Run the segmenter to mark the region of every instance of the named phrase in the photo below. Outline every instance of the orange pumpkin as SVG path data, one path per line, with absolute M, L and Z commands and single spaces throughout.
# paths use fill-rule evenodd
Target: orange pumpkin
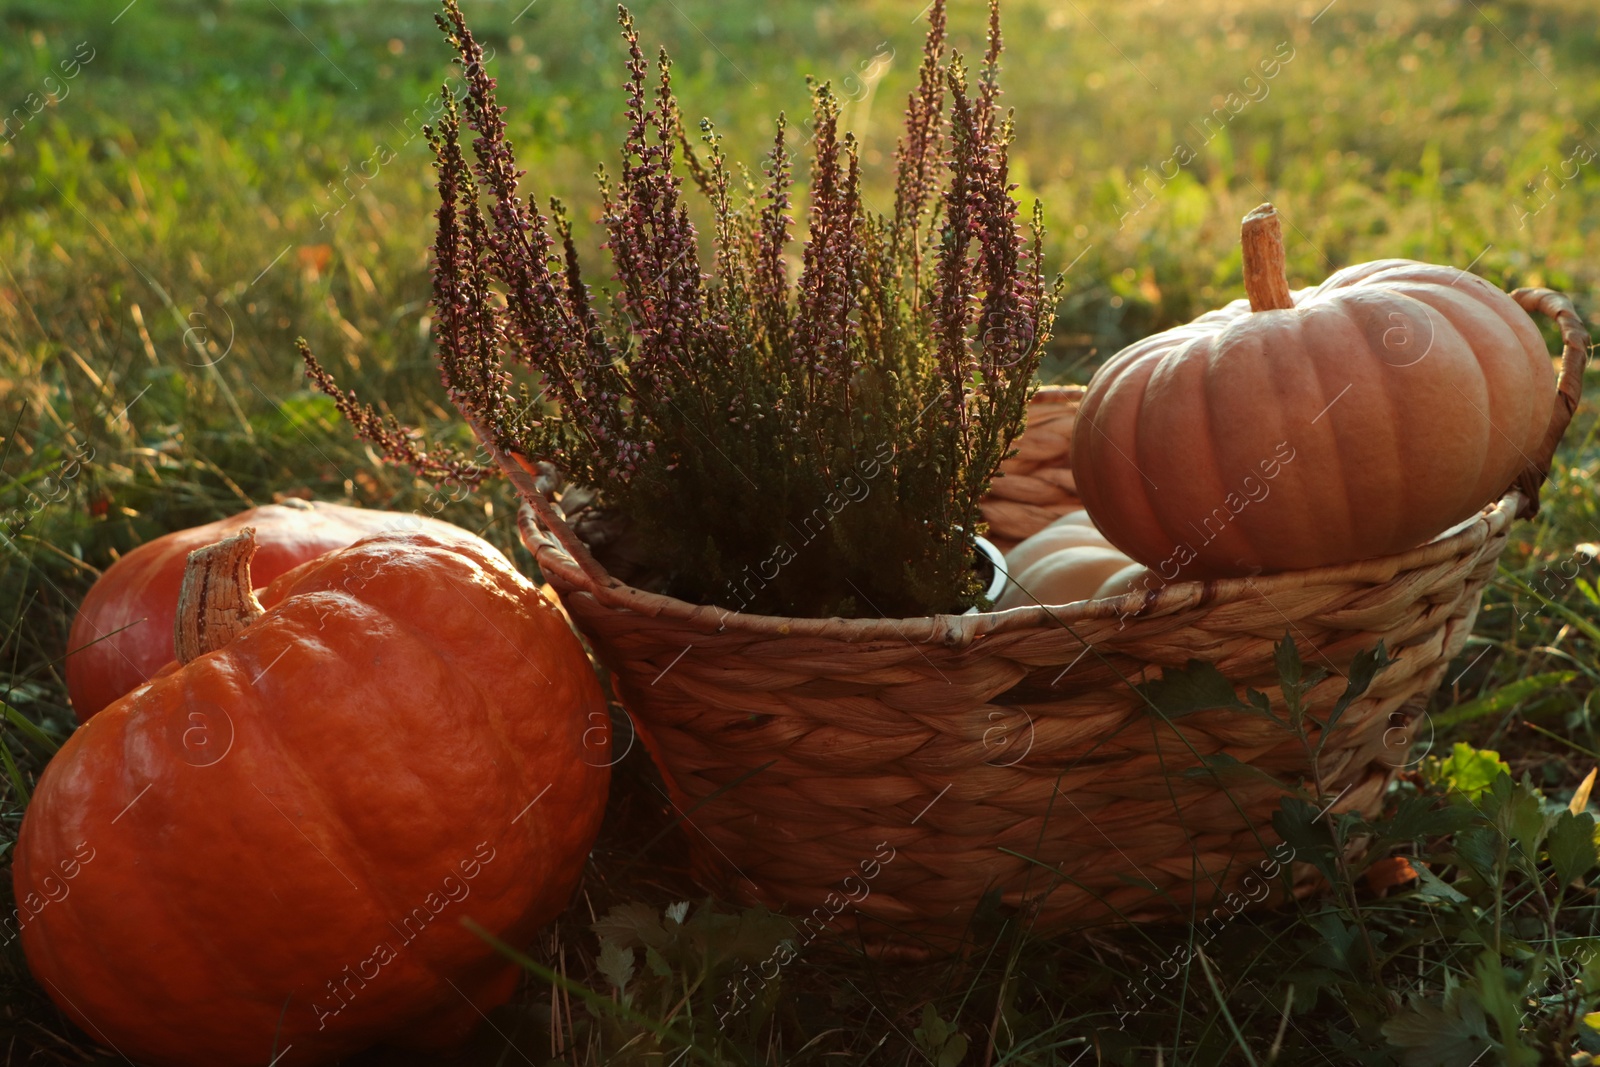
M 382 1040 L 436 1050 L 460 1040 L 513 991 L 519 971 L 462 923 L 468 919 L 513 944 L 525 944 L 562 909 L 581 873 L 605 808 L 609 741 L 605 702 L 582 647 L 555 606 L 482 542 L 426 533 L 378 534 L 282 574 L 264 593 L 265 612 L 251 594 L 249 529 L 194 556 L 185 583 L 175 663 L 83 724 L 47 767 L 21 827 L 13 871 L 23 947 L 40 984 L 85 1031 L 136 1060 L 175 1065 L 305 1064 L 329 1061 Z
M 262 587 L 292 567 L 385 529 L 414 529 L 473 536 L 441 520 L 412 515 L 291 499 L 279 504 L 258 507 L 213 523 L 164 535 L 132 550 L 108 568 L 87 594 L 72 625 L 64 671 L 70 700 L 80 722 L 148 679 L 173 658 L 172 634 L 180 583 L 188 553 L 248 526 L 254 527 L 259 548 L 253 565 L 254 578 Z
M 1341 269 L 1317 287 L 1289 293 L 1277 214 L 1265 204 L 1245 218 L 1243 232 L 1246 299 L 1125 348 L 1099 369 L 1090 384 L 1074 430 L 1072 453 L 1080 497 L 1108 541 L 1167 581 L 1307 568 L 1402 551 L 1469 517 L 1505 492 L 1541 451 L 1556 406 L 1555 375 L 1539 330 L 1518 302 L 1490 283 L 1456 268 L 1387 259 Z

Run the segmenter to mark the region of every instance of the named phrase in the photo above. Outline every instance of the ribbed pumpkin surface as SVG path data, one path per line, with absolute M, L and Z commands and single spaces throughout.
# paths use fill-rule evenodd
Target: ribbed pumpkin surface
M 1538 452 L 1556 403 L 1550 356 L 1534 323 L 1516 302 L 1489 282 L 1454 268 L 1385 259 L 1341 270 L 1319 286 L 1294 293 L 1292 308 L 1254 311 L 1245 299 L 1126 348 L 1096 372 L 1076 423 L 1072 452 L 1079 493 L 1106 539 L 1169 581 L 1300 569 L 1393 553 L 1416 546 L 1496 500 Z
M 135 548 L 108 568 L 83 600 L 70 632 L 65 677 L 73 707 L 81 722 L 149 678 L 173 659 L 173 623 L 187 553 L 250 526 L 257 530 L 258 550 L 253 564 L 256 583 L 262 587 L 295 566 L 383 530 L 411 530 L 472 535 L 439 519 L 318 502 L 291 501 L 258 507 L 209 524 L 170 533 Z
M 365 540 L 280 577 L 261 597 L 268 610 L 224 646 L 165 672 L 85 723 L 49 763 L 22 826 L 14 870 L 17 898 L 40 906 L 21 932 L 28 960 L 44 988 L 86 1031 L 136 1059 L 165 1064 L 247 1064 L 319 1062 L 388 1039 L 435 1047 L 465 1034 L 512 991 L 519 972 L 461 923 L 468 919 L 518 945 L 561 910 L 579 877 L 605 808 L 609 743 L 605 702 L 582 647 L 556 608 L 490 548 L 444 536 L 390 533 Z M 93 855 L 67 880 L 59 866 L 84 848 Z

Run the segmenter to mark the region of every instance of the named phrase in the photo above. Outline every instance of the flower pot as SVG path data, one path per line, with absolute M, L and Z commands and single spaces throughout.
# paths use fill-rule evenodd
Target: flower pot
M 974 568 L 985 581 L 984 597 L 990 602 L 996 601 L 1006 586 L 1007 578 L 1004 555 L 993 543 L 983 536 L 974 537 L 975 555 Z M 969 609 L 963 614 L 970 615 L 979 613 L 982 609 L 974 607 Z

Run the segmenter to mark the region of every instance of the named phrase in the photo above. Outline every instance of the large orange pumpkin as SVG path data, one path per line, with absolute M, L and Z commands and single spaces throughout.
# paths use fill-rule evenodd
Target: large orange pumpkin
M 254 578 L 261 587 L 299 564 L 385 529 L 413 529 L 473 536 L 441 521 L 423 516 L 288 499 L 282 504 L 261 506 L 207 525 L 170 533 L 134 549 L 109 567 L 86 596 L 71 627 L 65 673 L 70 700 L 80 722 L 148 679 L 173 658 L 173 622 L 187 553 L 249 526 L 254 527 L 259 547 L 253 566 Z
M 564 908 L 604 814 L 609 770 L 606 706 L 584 651 L 557 609 L 490 547 L 445 535 L 379 534 L 283 574 L 264 592 L 265 613 L 251 595 L 244 533 L 196 554 L 185 586 L 176 663 L 81 726 L 47 767 L 21 827 L 14 872 L 23 947 L 42 988 L 90 1035 L 136 1060 L 179 1065 L 307 1064 L 327 1061 L 383 1040 L 434 1049 L 461 1039 L 513 991 L 519 971 L 462 923 L 468 919 L 516 945 Z
M 1249 297 L 1122 350 L 1094 374 L 1075 425 L 1072 453 L 1079 494 L 1105 538 L 1165 580 L 1245 575 L 1337 563 L 1406 550 L 1470 516 L 1505 492 L 1541 452 L 1556 405 L 1555 378 L 1540 332 L 1519 303 L 1491 283 L 1456 268 L 1392 259 L 1346 267 L 1316 287 L 1289 293 L 1277 214 L 1265 204 L 1243 221 L 1245 280 Z

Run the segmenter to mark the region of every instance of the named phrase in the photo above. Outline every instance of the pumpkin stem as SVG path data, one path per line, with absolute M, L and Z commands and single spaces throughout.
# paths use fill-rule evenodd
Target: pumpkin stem
M 254 527 L 246 526 L 235 534 L 189 553 L 181 586 L 174 632 L 175 651 L 179 662 L 185 664 L 200 656 L 223 647 L 265 611 L 252 590 L 251 563 L 257 547 Z
M 1250 212 L 1242 221 L 1241 235 L 1245 287 L 1253 312 L 1294 308 L 1286 271 L 1286 261 L 1279 218 L 1273 204 L 1265 203 Z

